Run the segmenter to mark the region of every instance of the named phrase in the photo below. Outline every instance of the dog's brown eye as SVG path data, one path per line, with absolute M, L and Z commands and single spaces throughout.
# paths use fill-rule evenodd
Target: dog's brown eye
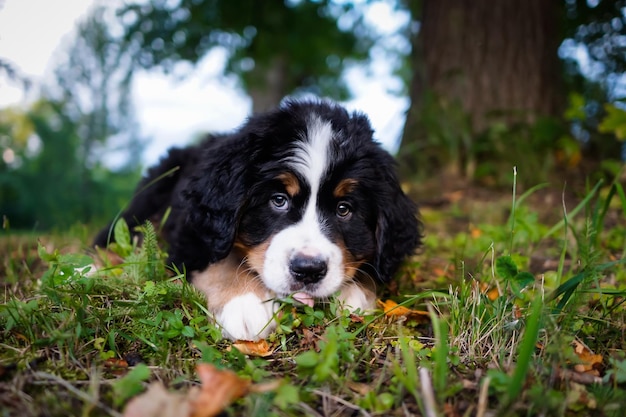
M 270 201 L 271 204 L 275 209 L 283 211 L 284 210 L 288 210 L 289 206 L 289 200 L 287 196 L 284 194 L 278 193 L 271 196 Z
M 351 205 L 344 201 L 342 201 L 337 204 L 336 211 L 337 216 L 345 220 L 350 218 L 353 210 Z

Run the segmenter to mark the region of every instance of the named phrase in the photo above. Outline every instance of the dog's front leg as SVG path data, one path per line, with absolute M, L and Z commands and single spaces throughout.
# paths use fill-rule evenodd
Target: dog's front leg
M 208 309 L 217 323 L 222 329 L 223 336 L 232 340 L 250 340 L 254 341 L 265 338 L 277 327 L 274 318 L 275 311 L 274 294 L 268 290 L 254 272 L 244 270 L 240 270 L 240 261 L 234 255 L 210 266 L 206 270 L 192 273 L 192 284 L 206 295 Z
M 373 281 L 368 279 L 358 280 L 360 279 L 355 279 L 344 284 L 341 289 L 337 297 L 342 308 L 353 312 L 360 311 L 362 314 L 368 312 L 374 309 L 376 304 L 376 287 Z

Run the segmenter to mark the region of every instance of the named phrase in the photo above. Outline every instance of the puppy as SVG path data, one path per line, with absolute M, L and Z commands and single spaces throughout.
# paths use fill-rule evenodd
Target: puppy
M 373 132 L 366 115 L 350 112 L 330 101 L 285 101 L 277 110 L 252 116 L 234 133 L 208 137 L 198 145 L 171 149 L 166 157 L 148 171 L 122 216 L 132 229 L 148 220 L 158 221 L 170 210 L 161 234 L 169 245 L 169 263 L 186 273 L 189 280 L 206 295 L 209 310 L 227 338 L 249 340 L 264 338 L 275 329 L 273 299 L 289 295 L 306 304 L 335 295 L 345 308 L 364 311 L 374 308 L 377 283 L 389 282 L 404 257 L 414 252 L 421 239 L 421 226 L 415 205 L 402 191 L 395 172 L 394 160 L 373 138 Z M 108 243 L 110 226 L 99 232 L 94 244 L 104 248 Z

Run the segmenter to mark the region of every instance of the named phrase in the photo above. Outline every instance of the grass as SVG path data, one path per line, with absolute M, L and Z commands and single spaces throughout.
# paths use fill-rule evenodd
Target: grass
M 430 312 L 428 323 L 380 313 L 363 317 L 336 313 L 334 302 L 313 308 L 284 300 L 278 329 L 268 340 L 275 350 L 266 358 L 245 356 L 221 338 L 219 330 L 207 317 L 202 296 L 184 282 L 182 274 L 166 274 L 154 232 L 147 227 L 144 247 L 135 247 L 127 237 L 116 249 L 125 262 L 90 272 L 91 257 L 85 249 L 88 234 L 83 229 L 37 242 L 35 236 L 6 235 L 0 240 L 2 297 L 0 303 L 0 415 L 98 416 L 121 415 L 126 403 L 155 380 L 163 381 L 169 390 L 184 392 L 198 383 L 194 365 L 204 361 L 228 369 L 254 382 L 278 382 L 273 390 L 248 394 L 225 409 L 225 415 L 267 416 L 410 415 L 436 416 L 549 415 L 621 415 L 626 396 L 626 339 L 624 335 L 626 288 L 626 199 L 622 184 L 593 185 L 573 204 L 554 204 L 560 218 L 547 223 L 544 209 L 535 197 L 541 186 L 476 210 L 479 201 L 459 200 L 443 209 L 422 209 L 428 232 L 423 252 L 407 262 L 394 285 L 384 293 L 406 307 Z M 126 238 L 128 232 L 121 225 L 114 233 Z

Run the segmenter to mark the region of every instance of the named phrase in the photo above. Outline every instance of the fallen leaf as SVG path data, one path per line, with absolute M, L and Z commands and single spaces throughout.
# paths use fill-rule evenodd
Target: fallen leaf
M 437 266 L 436 266 L 430 270 L 434 276 L 440 277 L 444 277 L 446 274 L 446 272 L 444 268 Z
M 364 323 L 364 317 L 352 313 L 350 316 L 349 316 L 352 323 Z
M 234 401 L 247 393 L 251 384 L 250 380 L 243 379 L 233 372 L 228 370 L 220 370 L 210 364 L 198 364 L 196 369 L 202 385 L 198 394 L 190 400 L 192 408 L 191 417 L 211 417 L 217 415 L 227 406 Z
M 595 376 L 589 373 L 580 373 L 567 369 L 563 369 L 557 368 L 553 371 L 555 371 L 555 377 L 559 379 L 559 380 L 576 382 L 576 383 L 588 385 L 591 384 L 602 384 L 603 382 L 602 378 L 598 376 Z
M 574 366 L 574 371 L 581 373 L 589 373 L 595 376 L 599 376 L 599 371 L 602 367 L 603 358 L 602 355 L 594 354 L 588 347 L 578 340 L 574 340 L 572 343 L 575 354 L 579 357 L 580 362 Z
M 384 313 L 387 317 L 391 317 L 398 318 L 403 317 L 408 320 L 412 320 L 416 322 L 421 323 L 429 322 L 430 318 L 428 312 L 426 311 L 413 310 L 403 306 L 399 305 L 395 302 L 391 300 L 384 301 L 378 300 L 377 301 L 378 306 L 383 309 Z
M 470 225 L 470 236 L 475 239 L 481 236 L 482 234 L 482 230 L 472 225 Z
M 131 399 L 126 406 L 123 413 L 123 417 L 187 417 L 191 415 L 191 406 L 187 395 L 168 391 L 161 382 L 154 382 L 149 386 L 148 390 L 144 393 Z
M 372 391 L 372 387 L 370 387 L 370 385 L 363 383 L 348 380 L 346 383 L 347 387 L 352 391 L 362 396 L 366 396 L 368 394 Z
M 501 295 L 499 290 L 497 286 L 494 286 L 494 287 L 486 292 L 486 294 L 487 298 L 491 301 L 494 301 Z
M 152 383 L 146 392 L 130 400 L 124 410 L 123 417 L 212 417 L 218 415 L 231 403 L 249 392 L 265 392 L 276 389 L 280 385 L 278 381 L 262 384 L 252 385 L 249 380 L 241 378 L 233 372 L 228 370 L 221 370 L 210 364 L 198 364 L 196 370 L 201 383 L 200 387 L 194 387 L 185 394 L 168 391 L 161 382 Z
M 302 328 L 302 337 L 299 344 L 301 349 L 308 350 L 314 350 L 319 353 L 320 349 L 318 344 L 321 339 L 321 335 L 324 330 L 321 326 L 313 326 L 315 327 L 305 328 L 307 327 Z
M 494 286 L 490 288 L 490 287 L 487 283 L 483 282 L 473 281 L 474 288 L 478 287 L 478 288 L 482 294 L 485 294 L 490 301 L 495 301 L 501 294 L 499 289 L 498 286 Z
M 260 357 L 266 357 L 272 355 L 274 351 L 270 347 L 266 340 L 252 341 L 238 340 L 231 345 L 242 353 L 246 355 Z
M 455 203 L 461 200 L 464 196 L 464 191 L 462 190 L 456 190 L 458 191 L 453 191 L 444 193 L 444 197 L 451 203 Z
M 129 365 L 127 361 L 123 359 L 114 358 L 110 358 L 105 360 L 103 365 L 105 369 L 110 372 L 114 375 L 122 375 L 127 372 Z

